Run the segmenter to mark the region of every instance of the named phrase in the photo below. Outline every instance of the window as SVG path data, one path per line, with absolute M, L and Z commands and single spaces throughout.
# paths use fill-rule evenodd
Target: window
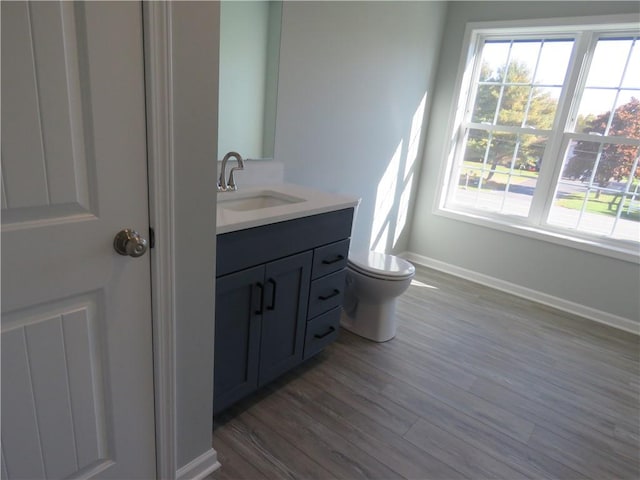
M 637 253 L 640 240 L 640 166 L 638 162 L 640 147 L 640 33 L 636 27 L 608 25 L 596 28 L 546 29 L 542 28 L 474 30 L 470 36 L 469 60 L 465 68 L 458 113 L 453 132 L 453 152 L 443 187 L 440 210 L 471 216 L 478 220 L 523 227 L 578 240 L 589 239 L 599 245 Z

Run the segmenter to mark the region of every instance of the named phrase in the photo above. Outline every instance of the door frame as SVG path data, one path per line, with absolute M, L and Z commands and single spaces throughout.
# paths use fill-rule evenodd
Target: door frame
M 176 256 L 176 199 L 174 187 L 174 175 L 176 160 L 174 153 L 174 128 L 176 121 L 173 110 L 174 92 L 173 52 L 173 2 L 142 2 L 143 18 L 146 106 L 147 114 L 147 149 L 150 223 L 155 235 L 155 246 L 151 250 L 151 273 L 155 417 L 156 435 L 156 459 L 157 477 L 163 479 L 196 479 L 203 478 L 220 467 L 215 450 L 209 444 L 203 453 L 184 465 L 178 465 L 177 384 L 176 296 L 177 280 L 175 260 Z M 216 165 L 217 129 L 211 134 L 214 139 L 211 159 Z M 213 424 L 213 417 L 202 420 Z M 211 273 L 215 278 L 215 261 Z M 197 8 L 197 3 L 190 4 L 189 8 Z M 212 367 L 210 377 L 214 379 Z M 213 209 L 215 213 L 215 194 Z M 216 221 L 214 212 L 212 222 Z M 213 352 L 213 338 L 211 348 Z

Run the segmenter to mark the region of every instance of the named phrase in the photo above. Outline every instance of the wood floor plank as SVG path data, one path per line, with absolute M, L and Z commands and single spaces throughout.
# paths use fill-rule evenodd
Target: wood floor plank
M 419 400 L 423 406 L 417 410 L 414 406 L 413 411 L 419 414 L 424 409 L 431 405 L 435 408 L 444 406 L 474 415 L 482 419 L 489 425 L 518 440 L 526 442 L 534 428 L 534 424 L 527 420 L 511 413 L 464 390 L 453 386 L 445 382 L 438 382 L 434 379 L 430 379 L 427 383 L 419 382 L 413 377 L 404 377 L 405 381 L 412 389 L 405 388 L 393 381 L 394 377 L 403 378 L 403 371 L 402 366 L 387 362 L 385 357 L 379 355 L 365 344 L 362 348 L 356 348 L 352 344 L 349 351 L 352 355 L 369 363 L 389 375 L 389 385 L 382 391 L 388 396 L 408 402 L 414 399 Z M 404 399 L 404 395 L 411 395 L 409 399 Z
M 242 448 L 240 452 L 236 452 L 233 438 L 218 430 L 216 436 L 213 446 L 217 453 L 218 459 L 222 466 L 210 476 L 211 479 L 218 480 L 231 480 L 245 478 L 249 478 L 259 480 L 266 480 L 270 477 L 265 476 L 262 472 L 253 466 L 248 457 L 252 456 L 252 452 L 243 452 Z
M 314 402 L 307 402 L 306 391 L 316 388 L 308 379 L 308 375 L 301 378 L 301 382 L 289 384 L 288 388 L 280 390 L 278 394 L 289 400 L 292 404 L 301 409 L 350 442 L 359 445 L 368 452 L 379 452 L 382 461 L 393 470 L 404 478 L 413 479 L 436 478 L 445 478 L 449 479 L 468 478 L 453 468 L 427 452 L 422 451 L 393 431 L 383 426 L 383 422 L 373 422 L 359 414 L 357 407 L 345 403 L 333 395 L 335 390 L 326 391 Z
M 421 419 L 404 437 L 419 448 L 427 452 L 432 451 L 437 452 L 439 458 L 454 466 L 472 478 L 498 478 L 511 479 L 534 478 L 526 475 L 492 456 L 482 451 L 444 430 Z
M 394 432 L 399 435 L 405 434 L 418 419 L 418 415 L 406 409 L 384 396 L 380 395 L 370 395 L 367 389 L 357 388 L 357 384 L 350 382 L 348 377 L 341 376 L 335 372 L 333 366 L 325 369 L 321 367 L 308 372 L 304 378 L 313 386 L 324 391 L 331 392 L 335 397 L 353 408 L 353 415 L 362 415 Z
M 267 428 L 249 414 L 216 429 L 217 437 L 220 441 L 230 445 L 250 466 L 250 468 L 259 471 L 264 478 L 296 478 L 296 468 L 306 473 L 311 478 L 326 478 L 328 472 L 316 463 L 314 468 L 307 468 L 308 463 L 314 463 L 298 450 L 285 441 L 276 433 Z M 238 471 L 239 465 L 229 465 Z M 321 471 L 316 475 L 312 475 L 316 471 Z M 220 473 L 224 475 L 224 467 Z
M 338 342 L 226 412 L 214 421 L 213 443 L 223 467 L 210 477 L 217 480 L 275 478 L 405 478 L 436 479 L 475 478 L 640 479 L 640 337 L 418 265 L 414 284 L 400 297 L 397 310 L 398 334 L 392 341 L 378 344 L 341 330 Z
M 401 381 L 389 382 L 383 379 L 383 383 L 378 385 L 371 385 L 374 389 L 379 387 L 381 395 L 387 394 L 405 408 L 413 408 L 436 427 L 444 431 L 446 435 L 456 435 L 461 441 L 465 440 L 465 451 L 477 449 L 498 458 L 497 452 L 501 451 L 508 455 L 507 466 L 502 469 L 512 468 L 514 463 L 521 475 L 535 477 L 558 478 L 558 471 L 566 479 L 568 474 L 576 475 L 576 472 L 551 459 L 550 457 L 530 449 L 523 442 L 516 442 L 513 438 L 503 434 L 470 416 L 451 408 L 440 402 L 430 402 L 428 396 Z M 353 369 L 359 371 L 366 370 L 367 366 L 361 366 L 355 358 L 347 359 L 340 356 L 343 352 L 336 353 L 332 352 L 332 356 L 338 356 L 338 362 L 331 364 L 325 364 L 319 367 L 329 375 L 336 375 L 334 365 L 339 364 L 343 369 L 345 365 L 351 365 Z M 371 389 L 369 394 L 373 395 L 377 392 Z M 398 388 L 393 390 L 389 394 L 389 388 Z M 475 453 L 481 457 L 485 454 Z M 458 464 L 452 466 L 458 469 Z
M 471 321 L 461 319 L 460 315 L 449 318 L 452 306 L 448 304 L 442 305 L 439 299 L 421 302 L 417 299 L 412 303 L 402 302 L 399 307 L 400 313 L 410 321 L 401 322 L 400 328 L 418 329 L 438 345 L 438 340 L 449 343 L 471 341 L 486 348 L 492 346 L 520 356 L 526 356 L 527 360 L 539 362 L 543 366 L 561 368 L 568 363 L 575 370 L 586 370 L 592 374 L 605 373 L 600 377 L 604 380 L 616 381 L 612 374 L 616 369 L 615 363 L 620 361 L 620 356 L 611 354 L 596 356 L 592 349 L 575 346 L 568 342 L 560 342 L 552 336 L 540 337 L 540 329 L 534 330 L 528 322 L 519 322 L 520 318 L 506 312 L 494 311 L 490 312 L 489 321 L 482 321 L 482 316 L 487 314 L 476 306 L 472 307 L 476 310 Z M 622 374 L 637 373 L 637 366 L 640 359 L 640 342 L 631 342 L 630 346 L 635 353 L 633 361 L 627 362 L 624 368 L 620 366 Z M 490 330 L 490 324 L 500 322 L 501 328 Z M 508 322 L 503 325 L 499 317 Z M 626 389 L 628 384 L 621 383 L 622 387 Z
M 281 435 L 294 445 L 328 470 L 333 478 L 353 479 L 358 478 L 385 479 L 402 478 L 401 476 L 382 463 L 380 460 L 364 451 L 358 446 L 347 441 L 302 410 L 289 408 L 280 400 L 279 396 L 275 395 L 264 399 L 250 408 L 249 412 L 261 420 L 272 429 L 277 429 Z
M 530 385 L 536 385 L 539 392 L 554 399 L 560 406 L 564 406 L 570 410 L 587 408 L 598 412 L 598 419 L 604 422 L 614 422 L 627 419 L 636 412 L 636 407 L 632 405 L 631 395 L 623 396 L 603 392 L 593 388 L 588 389 L 579 384 L 575 379 L 554 368 L 548 370 L 538 365 L 528 357 L 526 362 L 497 349 L 489 347 L 469 347 L 463 350 L 459 348 L 459 342 L 456 350 L 447 350 L 453 362 L 464 361 L 468 369 L 479 375 L 491 376 L 499 380 L 498 375 L 510 382 L 512 378 L 517 378 L 524 389 L 530 390 Z M 402 348 L 416 352 L 413 357 L 419 356 L 419 347 L 424 344 L 424 336 L 414 330 L 408 330 L 412 333 L 393 343 L 396 348 Z
M 576 444 L 597 449 L 604 454 L 614 457 L 620 455 L 631 461 L 638 457 L 638 443 L 633 444 L 628 441 L 620 441 L 613 431 L 608 434 L 603 433 L 602 429 L 596 429 L 566 414 L 549 415 L 549 407 L 545 404 L 514 392 L 488 379 L 480 378 L 472 388 L 472 392 L 488 401 L 499 404 L 513 412 L 522 415 L 526 415 L 536 424 Z
M 551 457 L 566 464 L 590 478 L 597 480 L 607 478 L 637 480 L 640 476 L 640 470 L 637 461 L 626 460 L 620 457 L 612 458 L 604 455 L 596 448 L 590 448 L 577 444 L 571 440 L 567 440 L 542 427 L 536 426 L 529 443 L 533 448 L 546 449 Z

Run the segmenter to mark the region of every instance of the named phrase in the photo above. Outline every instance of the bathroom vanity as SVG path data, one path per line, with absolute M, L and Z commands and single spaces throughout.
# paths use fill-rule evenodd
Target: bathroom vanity
M 317 353 L 337 338 L 345 279 L 348 250 L 356 199 L 311 190 L 296 186 L 282 185 L 277 187 L 219 194 L 218 215 L 214 384 L 214 413 L 218 413 Z

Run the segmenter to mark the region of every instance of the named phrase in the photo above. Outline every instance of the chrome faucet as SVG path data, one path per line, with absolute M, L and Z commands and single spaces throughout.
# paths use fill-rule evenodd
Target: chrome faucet
M 239 153 L 235 152 L 228 152 L 224 157 L 222 161 L 221 170 L 217 185 L 217 191 L 233 191 L 237 190 L 237 186 L 235 182 L 234 175 L 234 171 L 244 169 L 244 163 L 242 158 Z M 230 158 L 235 158 L 238 164 L 236 167 L 232 168 L 230 172 L 228 181 L 225 179 L 226 175 L 226 164 Z

